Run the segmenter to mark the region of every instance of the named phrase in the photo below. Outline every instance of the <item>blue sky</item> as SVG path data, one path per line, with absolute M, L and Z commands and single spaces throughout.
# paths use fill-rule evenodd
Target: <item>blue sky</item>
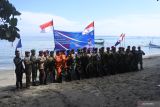
M 21 31 L 21 35 L 32 35 L 30 36 L 43 35 L 38 32 L 40 32 L 39 25 L 53 19 L 55 24 L 55 29 L 65 30 L 70 31 L 80 31 L 84 29 L 86 25 L 90 23 L 91 21 L 95 21 L 95 31 L 96 35 L 119 35 L 122 33 L 126 33 L 126 35 L 133 36 L 159 36 L 160 34 L 160 3 L 155 0 L 9 0 L 22 14 L 20 18 L 19 25 Z

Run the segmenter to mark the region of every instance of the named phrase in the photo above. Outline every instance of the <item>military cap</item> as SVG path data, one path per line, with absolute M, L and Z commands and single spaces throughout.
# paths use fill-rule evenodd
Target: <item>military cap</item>
M 132 46 L 132 48 L 137 48 L 134 46 Z
M 39 50 L 39 54 L 42 54 L 43 53 L 42 49 L 40 52 Z
M 25 53 L 30 53 L 30 51 L 25 51 Z
M 110 49 L 110 47 L 105 48 L 108 49 Z
M 80 51 L 80 49 L 77 49 L 77 51 Z
M 30 54 L 30 51 L 25 51 L 25 54 Z
M 110 47 L 113 49 L 115 49 L 115 46 Z
M 17 50 L 16 49 L 15 54 L 20 52 L 18 51 L 20 50 Z
M 54 54 L 54 51 L 50 51 L 50 54 Z

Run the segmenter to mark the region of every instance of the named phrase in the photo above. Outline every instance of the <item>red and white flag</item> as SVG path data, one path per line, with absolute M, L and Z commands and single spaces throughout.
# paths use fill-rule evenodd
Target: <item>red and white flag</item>
M 82 33 L 84 35 L 89 33 L 94 30 L 94 21 L 92 22 L 86 27 L 85 28 Z
M 42 34 L 43 33 L 48 32 L 53 30 L 53 20 L 48 22 L 47 22 L 41 25 L 40 26 Z

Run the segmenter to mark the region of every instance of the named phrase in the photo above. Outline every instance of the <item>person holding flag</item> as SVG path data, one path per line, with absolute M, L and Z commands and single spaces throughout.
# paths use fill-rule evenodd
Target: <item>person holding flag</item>
M 23 61 L 21 57 L 20 58 L 20 53 L 18 49 L 18 48 L 22 48 L 21 40 L 20 38 L 16 46 L 15 52 L 15 56 L 13 60 L 14 64 L 15 64 L 15 68 L 16 80 L 16 89 L 20 89 L 18 88 L 22 89 L 23 88 L 22 83 L 23 74 L 24 70 Z
M 24 70 L 22 62 L 23 61 L 20 56 L 20 53 L 17 49 L 15 52 L 15 56 L 13 60 L 14 64 L 15 64 L 15 68 L 16 80 L 16 88 L 19 89 L 19 88 L 22 89 L 23 88 L 22 83 L 23 72 Z

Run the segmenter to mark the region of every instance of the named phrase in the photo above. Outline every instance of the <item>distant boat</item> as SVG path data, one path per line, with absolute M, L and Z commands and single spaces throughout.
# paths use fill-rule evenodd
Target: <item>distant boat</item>
M 150 42 L 149 44 L 149 48 L 160 48 L 160 45 L 157 45 Z
M 104 41 L 105 43 L 104 39 L 95 39 L 95 44 L 102 45 L 104 45 Z

